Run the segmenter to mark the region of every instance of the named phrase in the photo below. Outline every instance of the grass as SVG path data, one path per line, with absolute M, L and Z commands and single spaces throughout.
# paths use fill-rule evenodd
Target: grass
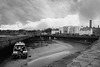
M 0 49 L 2 49 L 12 44 L 13 44 L 18 41 L 21 40 L 25 39 L 25 36 L 21 37 L 22 36 L 14 36 L 10 37 L 0 37 Z

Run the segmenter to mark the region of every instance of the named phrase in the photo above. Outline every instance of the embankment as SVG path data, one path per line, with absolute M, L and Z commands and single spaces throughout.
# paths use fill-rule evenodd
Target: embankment
M 85 49 L 81 51 L 77 52 L 74 53 L 63 58 L 48 65 L 44 66 L 45 67 L 100 67 L 100 39 L 96 41 L 90 45 Z
M 15 36 L 11 37 L 0 37 L 0 63 L 2 63 L 4 59 L 8 58 L 11 54 L 12 53 L 14 44 L 19 41 L 29 38 L 28 36 Z

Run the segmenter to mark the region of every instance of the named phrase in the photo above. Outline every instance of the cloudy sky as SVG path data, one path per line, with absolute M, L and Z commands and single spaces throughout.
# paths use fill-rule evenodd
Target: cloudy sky
M 54 28 L 57 27 L 72 25 L 78 26 L 83 25 L 88 25 L 90 19 L 94 20 L 93 21 L 93 25 L 96 26 L 100 24 L 100 6 L 99 8 L 100 4 L 100 0 L 0 0 L 0 29 L 13 29 L 17 30 L 18 29 L 25 29 L 29 30 L 36 29 L 42 29 L 50 27 Z

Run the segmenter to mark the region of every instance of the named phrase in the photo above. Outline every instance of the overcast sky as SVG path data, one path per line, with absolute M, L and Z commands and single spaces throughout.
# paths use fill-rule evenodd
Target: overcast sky
M 100 0 L 0 0 L 0 27 L 1 27 L 0 29 L 29 29 L 27 30 L 32 29 L 42 29 L 50 27 L 58 27 L 71 25 L 76 26 L 84 25 L 88 25 L 90 19 L 94 20 L 93 21 L 93 25 L 96 26 L 100 24 Z

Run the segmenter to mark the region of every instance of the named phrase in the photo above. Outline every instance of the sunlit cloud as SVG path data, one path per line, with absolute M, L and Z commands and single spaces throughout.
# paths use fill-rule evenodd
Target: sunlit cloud
M 17 24 L 8 25 L 10 24 L 5 25 L 1 25 L 0 28 L 2 30 L 17 30 L 22 29 L 23 26 L 21 22 L 20 24 L 19 20 L 18 22 L 15 23 Z
M 98 18 L 99 20 L 100 18 L 100 6 L 99 8 L 100 4 L 100 1 L 98 0 L 24 0 L 26 1 L 18 0 L 0 0 L 0 28 L 3 29 L 44 29 L 50 27 L 54 28 L 57 27 L 72 25 L 74 26 L 74 25 L 78 26 L 76 25 L 86 25 L 88 24 L 90 19 L 95 20 Z M 99 22 L 93 22 L 93 25 L 96 26 L 99 24 L 100 24 Z M 18 20 L 19 22 L 19 23 L 17 22 Z
M 45 29 L 50 27 L 51 28 L 56 28 L 64 26 L 72 25 L 77 26 L 80 24 L 79 20 L 79 16 L 77 15 L 69 15 L 64 18 L 59 18 L 55 19 L 51 18 L 43 19 L 39 21 L 35 22 L 29 21 L 26 22 L 28 23 L 24 25 L 20 22 L 15 23 L 17 24 L 9 25 L 1 25 L 1 28 L 4 29 L 24 29 L 28 30 L 41 29 Z

